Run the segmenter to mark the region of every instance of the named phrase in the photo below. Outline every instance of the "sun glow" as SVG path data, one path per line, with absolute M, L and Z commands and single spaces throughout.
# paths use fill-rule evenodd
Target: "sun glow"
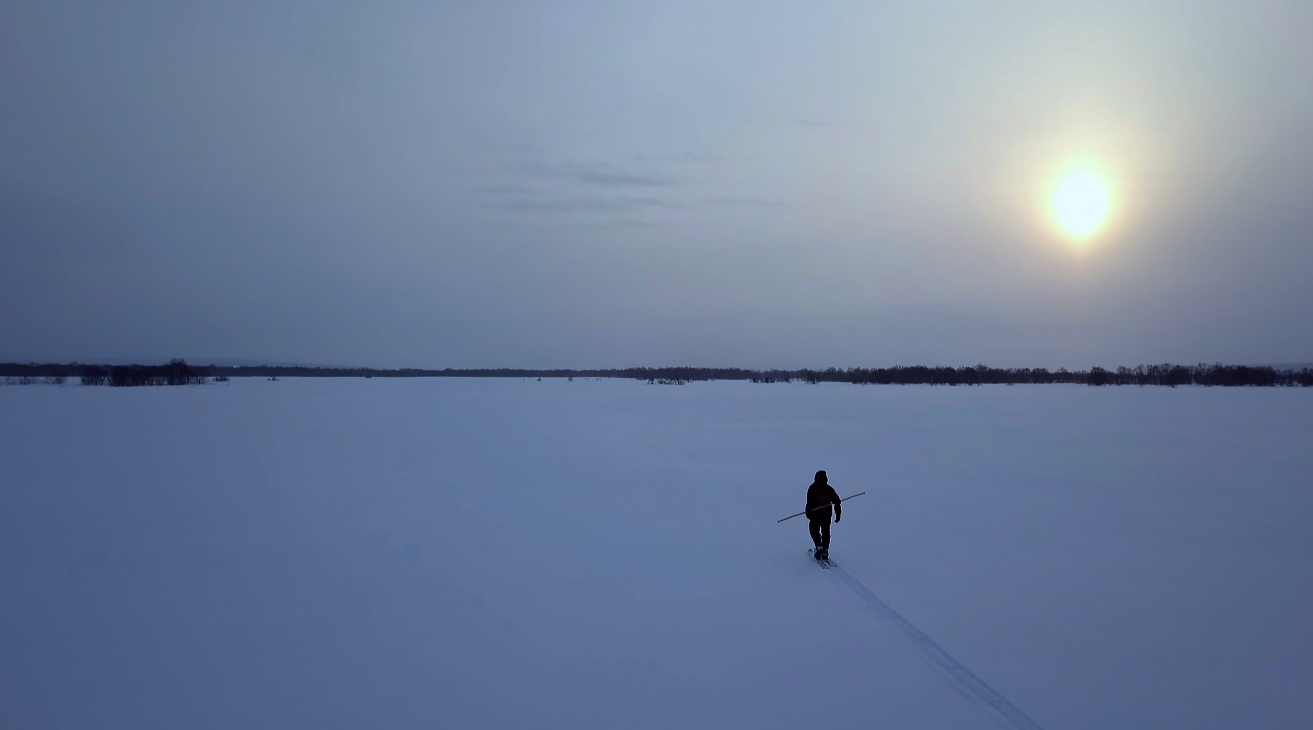
M 1054 220 L 1065 233 L 1076 240 L 1083 241 L 1099 231 L 1107 220 L 1111 207 L 1111 198 L 1108 188 L 1099 176 L 1089 170 L 1078 170 L 1064 177 L 1054 190 L 1051 200 L 1051 209 Z

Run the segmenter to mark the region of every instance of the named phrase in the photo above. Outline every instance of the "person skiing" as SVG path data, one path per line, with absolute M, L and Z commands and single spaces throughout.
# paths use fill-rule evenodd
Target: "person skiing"
M 834 508 L 834 522 L 839 522 L 841 518 L 841 500 L 837 493 L 828 483 L 826 472 L 822 470 L 816 473 L 814 481 L 810 486 L 807 493 L 806 512 L 809 522 L 809 531 L 816 548 L 813 555 L 819 560 L 827 560 L 830 540 L 830 528 L 831 504 Z

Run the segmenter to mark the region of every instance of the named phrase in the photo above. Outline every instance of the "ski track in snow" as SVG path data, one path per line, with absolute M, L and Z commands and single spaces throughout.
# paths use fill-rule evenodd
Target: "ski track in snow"
M 970 700 L 985 709 L 994 721 L 1004 727 L 1020 730 L 1043 730 L 1040 726 L 1015 705 L 992 688 L 959 662 L 927 635 L 908 621 L 837 564 L 831 563 L 828 569 L 873 609 L 896 626 L 921 649 L 954 688 Z
M 1044 730 L 1041 726 L 1010 701 L 987 684 L 953 657 L 930 637 L 912 624 L 836 563 L 827 560 L 821 567 L 834 573 L 844 584 L 873 609 L 899 629 L 921 649 L 950 685 L 967 699 L 983 709 L 991 719 L 1002 727 L 1018 730 Z M 727 482 L 748 493 L 741 481 L 714 467 L 709 467 Z M 809 548 L 807 557 L 814 559 Z M 685 458 L 692 461 L 691 457 L 684 453 Z M 701 468 L 705 469 L 709 466 L 702 463 Z

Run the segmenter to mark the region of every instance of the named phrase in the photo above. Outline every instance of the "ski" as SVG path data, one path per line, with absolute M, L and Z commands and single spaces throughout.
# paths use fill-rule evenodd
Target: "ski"
M 817 558 L 815 555 L 815 549 L 808 549 L 807 552 L 809 556 L 813 558 L 820 567 L 827 570 L 834 566 L 835 564 L 827 558 Z

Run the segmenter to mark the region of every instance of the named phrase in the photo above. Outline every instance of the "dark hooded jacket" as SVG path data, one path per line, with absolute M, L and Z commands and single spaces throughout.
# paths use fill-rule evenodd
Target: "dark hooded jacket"
M 829 521 L 831 514 L 831 504 L 833 505 L 835 516 L 841 515 L 840 498 L 837 493 L 827 482 L 814 482 L 808 489 L 806 506 L 808 519 L 813 520 L 820 520 Z

